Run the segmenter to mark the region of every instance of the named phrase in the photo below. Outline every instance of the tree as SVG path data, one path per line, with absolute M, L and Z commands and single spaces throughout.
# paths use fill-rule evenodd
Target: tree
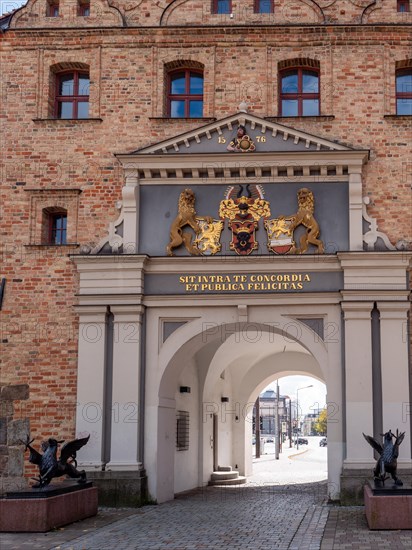
M 314 426 L 317 433 L 321 435 L 326 435 L 327 433 L 327 410 L 325 407 L 320 413 L 317 421 Z

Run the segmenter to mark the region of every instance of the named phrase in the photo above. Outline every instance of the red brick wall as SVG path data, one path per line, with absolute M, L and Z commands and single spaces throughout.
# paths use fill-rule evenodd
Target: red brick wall
M 329 117 L 282 119 L 284 124 L 359 148 L 371 150 L 371 159 L 365 170 L 364 192 L 374 200 L 369 212 L 378 219 L 379 228 L 394 242 L 400 239 L 412 240 L 412 209 L 410 189 L 412 179 L 410 118 L 387 116 L 395 114 L 395 62 L 411 57 L 410 28 L 403 26 L 340 26 L 288 27 L 275 26 L 234 28 L 222 27 L 189 29 L 150 28 L 9 30 L 2 37 L 2 162 L 1 166 L 3 263 L 1 275 L 7 278 L 1 325 L 2 331 L 1 383 L 29 383 L 32 395 L 21 412 L 21 417 L 31 416 L 32 436 L 38 438 L 54 435 L 66 439 L 74 435 L 74 413 L 76 397 L 77 319 L 73 309 L 77 284 L 75 271 L 67 253 L 80 251 L 76 245 L 96 244 L 106 233 L 108 222 L 118 217 L 114 202 L 120 199 L 123 176 L 113 153 L 130 151 L 201 125 L 202 121 L 158 120 L 163 114 L 164 64 L 179 59 L 196 60 L 205 66 L 205 115 L 218 118 L 237 112 L 240 101 L 247 100 L 252 114 L 267 116 L 277 115 L 277 68 L 280 61 L 297 57 L 307 57 L 320 61 L 322 114 Z M 91 80 L 91 121 L 49 121 L 50 66 L 74 62 L 89 64 Z M 67 204 L 70 225 L 77 218 L 77 227 L 70 227 L 72 247 L 37 247 L 43 197 L 52 197 L 57 192 L 59 205 Z

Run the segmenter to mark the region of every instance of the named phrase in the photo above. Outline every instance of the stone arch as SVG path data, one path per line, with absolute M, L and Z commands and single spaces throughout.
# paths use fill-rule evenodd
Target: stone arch
M 244 327 L 251 326 L 258 327 L 264 332 L 275 334 L 281 334 L 292 341 L 297 341 L 294 331 L 299 326 L 301 337 L 298 343 L 306 349 L 308 353 L 320 356 L 323 370 L 325 377 L 327 368 L 327 353 L 325 344 L 320 340 L 314 339 L 312 329 L 289 316 L 285 323 L 285 316 L 279 320 L 283 321 L 281 330 L 266 323 L 227 323 L 222 320 L 222 324 L 205 318 L 195 320 L 177 329 L 167 340 L 162 347 L 159 354 L 159 362 L 161 370 L 159 374 L 159 397 L 171 398 L 171 381 L 182 368 L 181 360 L 190 353 L 195 353 L 206 344 L 224 342 L 239 330 L 244 330 Z M 214 358 L 214 364 L 210 366 L 215 372 L 209 372 L 208 377 L 221 374 L 218 359 Z M 222 346 L 218 345 L 216 351 Z M 181 344 L 182 340 L 186 343 Z
M 205 317 L 196 319 L 178 328 L 166 341 L 160 349 L 157 376 L 157 384 L 154 378 L 151 387 L 158 390 L 157 397 L 152 394 L 154 401 L 148 403 L 150 409 L 157 412 L 156 421 L 151 428 L 157 435 L 157 441 L 150 457 L 146 458 L 147 469 L 154 486 L 150 489 L 160 502 L 174 498 L 175 453 L 174 442 L 176 407 L 176 395 L 179 377 L 186 367 L 194 368 L 198 377 L 198 415 L 204 414 L 202 407 L 213 394 L 210 388 L 228 364 L 225 349 L 234 349 L 232 339 L 249 325 L 267 335 L 271 335 L 276 341 L 272 349 L 260 357 L 249 376 L 253 377 L 260 371 L 258 383 L 248 396 L 269 376 L 266 363 L 282 357 L 294 362 L 294 374 L 307 374 L 323 380 L 329 376 L 328 351 L 323 340 L 314 337 L 314 333 L 310 328 L 291 317 L 279 315 L 279 319 L 284 322 L 281 329 L 265 323 L 237 323 L 223 315 L 219 316 L 215 313 L 213 321 Z M 198 452 L 198 485 L 205 483 L 211 471 L 208 427 L 199 421 Z M 207 349 L 209 356 L 204 365 L 191 363 L 198 352 Z M 247 449 L 234 451 L 234 458 L 243 470 Z M 287 365 L 278 363 L 278 369 L 270 372 L 271 378 L 275 374 L 289 372 Z M 290 352 L 284 353 L 283 337 L 289 340 Z M 245 442 L 244 427 L 241 436 Z M 298 337 L 295 328 L 299 327 Z M 243 373 L 243 378 L 247 373 L 247 369 Z

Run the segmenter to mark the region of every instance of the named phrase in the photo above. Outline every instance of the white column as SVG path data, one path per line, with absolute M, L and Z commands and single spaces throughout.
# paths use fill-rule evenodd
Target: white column
M 156 457 L 157 461 L 156 498 L 159 503 L 165 502 L 174 498 L 174 468 L 176 441 L 176 403 L 174 399 L 164 398 L 159 398 L 158 417 L 157 450 Z M 154 433 L 152 437 L 157 437 Z
M 348 466 L 359 467 L 363 464 L 368 464 L 373 461 L 369 445 L 362 436 L 362 432 L 368 435 L 373 435 L 373 403 L 371 313 L 373 302 L 342 302 L 345 319 L 345 353 L 346 407 L 346 458 L 344 462 Z
M 350 166 L 349 169 L 349 242 L 351 251 L 363 250 L 363 233 L 362 210 L 363 201 L 362 200 L 362 175 L 361 177 L 362 166 Z
M 126 175 L 126 184 L 122 190 L 122 196 L 124 220 L 123 227 L 123 240 L 124 252 L 130 254 L 137 252 L 138 234 L 138 188 L 137 167 L 135 168 L 128 168 Z
M 378 302 L 377 306 L 380 313 L 381 355 L 382 394 L 383 426 L 384 433 L 390 429 L 394 432 L 398 429 L 406 432 L 404 441 L 400 448 L 399 460 L 405 459 L 410 461 L 411 457 L 410 433 L 411 409 L 409 385 L 408 336 L 407 325 L 407 316 L 411 305 L 406 302 Z
M 77 306 L 76 310 L 80 315 L 79 328 L 77 392 L 76 437 L 85 437 L 90 433 L 90 439 L 87 445 L 81 449 L 78 455 L 79 465 L 84 468 L 101 468 L 103 464 L 102 450 L 103 436 L 103 410 L 105 355 L 106 323 L 106 306 Z
M 138 417 L 139 403 L 139 381 L 141 357 L 141 329 L 143 306 L 135 305 L 111 306 L 111 311 L 114 315 L 112 401 L 111 407 L 112 411 L 110 455 L 110 461 L 107 465 L 107 469 L 116 470 L 131 470 L 140 468 L 141 464 L 137 462 L 138 452 L 138 435 L 141 421 Z

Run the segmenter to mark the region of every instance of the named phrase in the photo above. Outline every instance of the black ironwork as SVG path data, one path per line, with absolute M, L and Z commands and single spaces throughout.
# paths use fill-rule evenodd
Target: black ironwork
M 29 461 L 39 467 L 39 478 L 32 478 L 37 482 L 32 488 L 41 488 L 47 486 L 53 478 L 67 475 L 71 478 L 78 479 L 78 483 L 82 484 L 86 483 L 86 474 L 84 470 L 81 471 L 77 470 L 76 452 L 89 442 L 90 434 L 88 437 L 74 440 L 69 442 L 62 446 L 60 454 L 60 459 L 57 459 L 57 452 L 59 444 L 65 442 L 50 438 L 41 444 L 43 455 L 36 450 L 30 445 L 35 439 L 31 440 L 28 434 L 26 442 L 21 441 L 25 446 L 25 450 L 30 449 Z
M 395 484 L 402 487 L 403 483 L 397 476 L 397 459 L 399 455 L 399 447 L 403 440 L 406 432 L 399 433 L 397 428 L 396 435 L 392 434 L 391 430 L 381 435 L 384 438 L 383 445 L 370 436 L 368 436 L 363 433 L 363 435 L 367 442 L 378 452 L 380 456 L 376 464 L 374 471 L 374 475 L 375 483 L 384 486 L 385 480 L 390 477 L 385 474 L 390 474 Z

